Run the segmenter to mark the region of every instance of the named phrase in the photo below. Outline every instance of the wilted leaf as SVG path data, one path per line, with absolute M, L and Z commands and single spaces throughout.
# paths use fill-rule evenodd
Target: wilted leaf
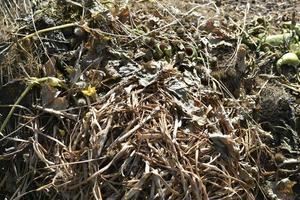
M 57 74 L 55 66 L 56 64 L 56 57 L 52 56 L 44 65 L 44 69 L 46 76 L 56 76 L 56 72 Z
M 53 101 L 58 90 L 52 87 L 48 84 L 42 84 L 41 87 L 41 94 L 42 104 L 43 106 L 48 104 L 52 102 Z
M 276 184 L 276 189 L 281 192 L 286 193 L 288 194 L 293 193 L 292 188 L 296 183 L 297 182 L 289 180 L 289 178 L 285 178 L 281 180 Z
M 239 153 L 237 148 L 235 147 L 235 143 L 232 138 L 228 135 L 224 135 L 219 133 L 209 134 L 209 138 L 212 142 L 216 150 L 220 152 L 222 157 L 226 160 L 229 159 L 234 161 L 238 161 L 239 157 Z
M 51 108 L 55 110 L 63 110 L 68 109 L 66 108 L 70 105 L 69 104 L 68 100 L 66 96 L 62 96 L 64 97 L 56 97 L 47 107 Z

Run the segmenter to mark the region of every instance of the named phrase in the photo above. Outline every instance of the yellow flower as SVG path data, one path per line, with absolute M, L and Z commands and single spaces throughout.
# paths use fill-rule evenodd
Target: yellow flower
M 94 96 L 96 93 L 96 88 L 94 87 L 89 86 L 89 87 L 83 90 L 82 89 L 82 93 L 86 96 Z

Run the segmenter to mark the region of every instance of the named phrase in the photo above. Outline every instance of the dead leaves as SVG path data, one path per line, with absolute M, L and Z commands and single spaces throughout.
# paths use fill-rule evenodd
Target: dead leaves
M 212 142 L 215 149 L 220 153 L 222 158 L 226 161 L 233 162 L 237 163 L 239 160 L 239 151 L 237 148 L 237 146 L 231 137 L 227 135 L 224 135 L 219 133 L 209 134 L 209 138 Z
M 48 84 L 42 84 L 41 87 L 41 91 L 42 105 L 46 107 L 47 108 L 51 108 L 55 110 L 66 110 L 69 104 L 67 96 L 58 96 L 60 93 L 56 88 L 52 87 Z

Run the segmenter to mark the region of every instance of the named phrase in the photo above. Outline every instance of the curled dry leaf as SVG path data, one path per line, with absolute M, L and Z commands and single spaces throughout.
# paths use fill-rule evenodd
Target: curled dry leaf
M 209 134 L 209 138 L 212 142 L 214 147 L 221 155 L 224 160 L 228 160 L 236 162 L 239 160 L 239 152 L 233 139 L 228 135 L 224 135 L 220 133 L 215 133 L 213 134 Z

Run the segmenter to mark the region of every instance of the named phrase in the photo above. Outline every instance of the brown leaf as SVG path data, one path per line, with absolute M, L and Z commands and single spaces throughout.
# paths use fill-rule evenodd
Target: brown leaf
M 41 87 L 41 93 L 42 105 L 45 106 L 52 102 L 55 98 L 55 95 L 57 91 L 58 90 L 54 88 L 47 84 L 42 84 Z
M 44 65 L 43 67 L 45 72 L 45 76 L 56 76 L 57 72 L 55 67 L 57 59 L 55 58 L 57 57 L 52 56 Z
M 53 109 L 56 110 L 63 110 L 68 109 L 66 108 L 70 105 L 69 104 L 68 100 L 66 96 L 62 96 L 64 97 L 57 97 L 50 103 L 48 107 Z
M 235 143 L 229 135 L 224 135 L 219 133 L 209 134 L 209 138 L 212 142 L 215 149 L 220 153 L 221 153 L 221 157 L 225 160 L 238 161 L 239 159 L 239 153 L 235 146 Z

